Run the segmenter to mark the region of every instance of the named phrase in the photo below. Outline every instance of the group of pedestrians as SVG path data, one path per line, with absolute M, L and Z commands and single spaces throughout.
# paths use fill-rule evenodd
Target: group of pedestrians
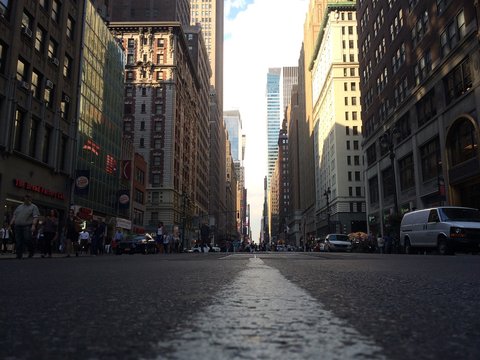
M 49 210 L 47 215 L 40 222 L 40 213 L 38 207 L 32 203 L 31 195 L 24 195 L 23 203 L 18 206 L 14 211 L 12 216 L 10 222 L 5 222 L 0 231 L 0 249 L 3 253 L 7 253 L 8 245 L 13 243 L 14 252 L 19 260 L 23 257 L 24 252 L 28 252 L 28 257 L 33 257 L 37 248 L 40 253 L 42 258 L 47 257 L 51 257 L 53 252 L 56 248 L 67 257 L 78 256 L 80 251 L 89 252 L 93 255 L 100 254 L 104 252 L 107 241 L 105 236 L 106 230 L 106 224 L 103 222 L 94 222 L 91 233 L 86 230 L 81 228 L 82 220 L 76 216 L 73 209 L 70 209 L 66 218 L 64 226 L 62 227 L 59 220 L 58 212 L 54 209 Z
M 172 233 L 168 233 L 163 223 L 164 222 L 159 222 L 156 233 L 155 239 L 157 247 L 158 252 L 166 255 L 173 252 L 182 252 L 181 246 L 180 233 L 178 226 L 174 225 Z

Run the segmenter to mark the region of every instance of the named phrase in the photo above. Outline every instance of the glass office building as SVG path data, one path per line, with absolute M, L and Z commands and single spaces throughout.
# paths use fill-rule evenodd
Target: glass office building
M 87 0 L 84 33 L 84 43 L 81 79 L 81 93 L 79 109 L 76 179 L 75 194 L 72 202 L 78 206 L 91 209 L 94 215 L 103 221 L 108 217 L 115 217 L 122 212 L 119 197 L 122 192 L 119 173 L 121 162 L 124 86 L 124 56 L 122 50 L 91 2 Z

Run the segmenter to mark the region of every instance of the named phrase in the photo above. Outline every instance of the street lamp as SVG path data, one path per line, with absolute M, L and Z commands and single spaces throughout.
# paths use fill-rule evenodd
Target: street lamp
M 329 197 L 331 193 L 331 190 L 329 186 L 324 192 L 324 194 L 323 194 L 326 198 L 326 204 L 327 210 L 326 208 L 327 216 L 327 223 L 328 231 L 326 232 L 330 233 L 330 219 L 329 202 Z

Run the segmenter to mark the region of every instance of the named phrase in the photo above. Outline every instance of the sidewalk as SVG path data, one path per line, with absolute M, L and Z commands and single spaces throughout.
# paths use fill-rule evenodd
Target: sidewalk
M 48 257 L 42 258 L 40 253 L 35 253 L 33 257 L 31 258 L 28 257 L 28 253 L 25 253 L 22 258 L 22 260 L 27 259 L 42 259 L 49 260 L 47 259 L 58 258 L 64 258 L 68 257 L 64 254 L 60 253 L 53 253 L 51 257 L 51 258 Z M 12 259 L 16 259 L 16 254 L 10 253 L 0 253 L 0 261 L 3 260 Z M 78 258 L 79 257 L 91 257 L 94 255 L 88 254 L 79 254 Z M 103 255 L 98 255 L 101 256 L 107 256 L 111 254 L 101 254 Z M 72 258 L 76 258 L 75 254 L 70 256 Z

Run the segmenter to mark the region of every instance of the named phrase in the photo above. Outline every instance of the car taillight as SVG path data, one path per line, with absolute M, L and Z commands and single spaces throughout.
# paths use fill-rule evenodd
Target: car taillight
M 450 230 L 450 237 L 453 238 L 462 238 L 466 236 L 466 232 L 465 229 L 457 227 L 451 227 Z

